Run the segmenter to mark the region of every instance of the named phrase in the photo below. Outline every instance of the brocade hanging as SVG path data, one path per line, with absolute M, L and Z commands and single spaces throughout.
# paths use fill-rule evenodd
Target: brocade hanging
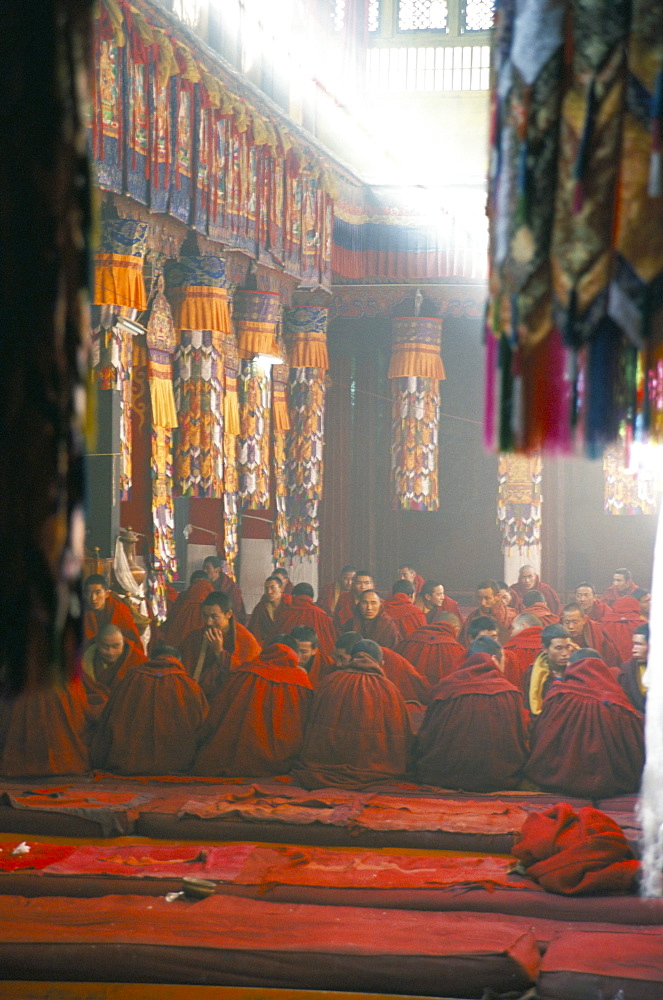
M 539 454 L 527 456 L 500 454 L 498 464 L 497 520 L 502 534 L 502 551 L 507 555 L 518 553 L 522 550 L 540 546 L 541 518 L 542 499 L 541 494 L 542 460 Z
M 95 254 L 94 283 L 93 302 L 98 305 L 107 305 L 144 310 L 148 304 L 143 277 L 143 260 L 145 256 L 148 224 L 128 219 L 114 220 L 107 220 L 103 222 L 102 236 L 99 248 Z
M 282 566 L 287 558 L 288 534 L 288 525 L 287 508 L 288 486 L 286 449 L 287 433 L 290 429 L 290 421 L 288 405 L 288 395 L 289 365 L 285 364 L 272 366 L 272 425 L 273 429 L 272 452 L 272 461 L 276 514 L 272 527 L 272 557 L 275 565 Z M 282 338 L 276 341 L 280 355 L 285 358 L 287 352 Z
M 238 400 L 238 384 L 239 362 L 236 342 L 233 332 L 224 338 L 223 348 L 225 375 L 223 448 L 224 452 L 224 554 L 227 567 L 226 572 L 235 579 L 234 567 L 239 551 L 239 479 L 237 462 L 238 438 L 240 427 Z
M 239 399 L 240 431 L 238 447 L 239 498 L 244 508 L 254 510 L 268 508 L 270 503 L 270 429 L 271 389 L 269 372 L 256 361 L 242 360 L 240 366 L 238 395 Z
M 287 510 L 290 536 L 289 555 L 291 559 L 297 556 L 311 558 L 319 552 L 319 530 L 318 505 L 322 495 L 323 479 L 324 412 L 326 388 L 324 371 L 317 368 L 299 367 L 290 369 L 289 390 L 290 416 L 291 427 L 287 443 L 287 465 L 288 489 Z
M 259 354 L 278 357 L 278 348 L 276 342 L 277 326 L 280 320 L 280 298 L 277 293 L 239 289 L 235 292 L 233 301 L 234 305 L 233 317 L 237 336 L 237 343 L 240 358 L 251 359 Z
M 133 368 L 134 344 L 133 335 L 126 329 L 120 326 L 121 336 L 118 358 L 118 385 L 120 392 L 120 475 L 119 480 L 120 500 L 126 500 L 130 498 L 132 483 L 132 423 L 131 419 L 132 399 L 132 372 Z
M 657 485 L 652 476 L 641 475 L 637 472 L 627 471 L 626 464 L 626 450 L 623 442 L 619 441 L 605 451 L 603 461 L 604 483 L 604 513 L 610 515 L 619 515 L 656 514 L 658 509 L 657 500 Z

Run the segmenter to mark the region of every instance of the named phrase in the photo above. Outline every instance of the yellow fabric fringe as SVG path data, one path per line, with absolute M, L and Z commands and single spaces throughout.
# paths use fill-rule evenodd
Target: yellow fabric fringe
M 231 332 L 231 323 L 228 302 L 228 290 L 211 287 L 190 286 L 180 289 L 172 296 L 175 309 L 175 325 L 178 330 L 209 330 L 225 334 Z
M 115 305 L 128 307 L 144 311 L 147 307 L 147 299 L 143 277 L 143 258 L 121 255 L 96 253 L 95 261 L 94 303 L 98 305 Z
M 239 435 L 240 431 L 240 421 L 238 400 L 237 383 L 236 379 L 226 380 L 226 389 L 224 397 L 224 435 Z
M 240 358 L 249 359 L 260 353 L 279 357 L 279 352 L 275 337 L 275 324 L 271 322 L 264 322 L 237 320 L 236 324 L 238 343 L 238 351 Z
M 393 344 L 388 378 L 407 377 L 418 377 L 431 378 L 435 380 L 445 380 L 446 376 L 439 348 L 431 345 L 417 345 L 411 343 Z
M 329 370 L 329 362 L 326 339 L 325 335 L 317 331 L 308 333 L 301 331 L 289 339 L 290 367 L 312 367 L 324 370 Z
M 178 421 L 171 378 L 158 371 L 159 366 L 155 366 L 150 360 L 148 372 L 152 410 L 152 424 L 155 429 L 171 429 L 178 426 Z
M 273 415 L 273 427 L 275 432 L 281 432 L 290 430 L 291 426 L 287 398 L 285 393 L 278 391 L 273 391 L 272 411 Z

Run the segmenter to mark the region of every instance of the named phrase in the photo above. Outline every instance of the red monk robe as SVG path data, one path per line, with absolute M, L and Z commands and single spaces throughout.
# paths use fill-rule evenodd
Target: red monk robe
M 304 594 L 297 594 L 292 596 L 290 605 L 281 605 L 276 620 L 278 626 L 277 634 L 288 634 L 295 626 L 307 626 L 314 629 L 318 637 L 319 648 L 327 658 L 332 658 L 336 639 L 334 627 L 331 619 L 319 606 L 315 604 L 312 598 Z
M 240 624 L 244 625 L 247 618 L 241 589 L 233 579 L 222 571 L 214 583 L 213 589 L 227 594 L 230 599 L 233 612 L 236 619 Z
M 437 605 L 425 611 L 426 617 L 426 623 L 431 624 L 434 622 L 439 612 L 447 612 L 455 615 L 458 619 L 460 626 L 463 622 L 463 617 L 458 604 L 455 600 L 445 595 L 444 599 L 441 605 Z
M 99 612 L 87 607 L 84 616 L 84 636 L 86 646 L 90 644 L 104 626 L 111 624 L 118 626 L 126 639 L 140 646 L 141 640 L 139 632 L 129 607 L 117 597 L 108 590 L 104 607 Z
M 478 792 L 500 791 L 517 788 L 527 757 L 528 746 L 527 735 L 528 716 L 524 709 L 522 695 L 504 676 L 487 653 L 474 654 L 457 670 L 438 684 L 431 694 L 431 701 L 418 737 L 419 754 L 416 769 L 417 780 L 421 783 Z
M 642 625 L 644 620 L 641 613 L 638 600 L 632 597 L 618 598 L 610 610 L 606 613 L 601 623 L 604 632 L 613 643 L 617 650 L 621 662 L 627 661 L 632 653 L 633 633 L 636 627 Z
M 92 743 L 92 756 L 96 767 L 119 774 L 166 775 L 188 772 L 194 758 L 202 726 L 208 710 L 207 701 L 200 687 L 188 674 L 180 662 L 173 656 L 161 655 L 137 666 L 113 687 Z
M 424 676 L 432 688 L 461 665 L 466 657 L 466 650 L 457 640 L 453 626 L 447 622 L 439 622 L 418 629 L 398 645 L 396 651 L 411 663 L 420 675 Z
M 548 608 L 553 614 L 557 616 L 561 615 L 562 609 L 562 602 L 554 589 L 547 584 L 540 581 L 540 577 L 536 573 L 534 587 L 526 588 L 521 582 L 517 582 L 509 588 L 513 596 L 513 605 L 517 612 L 532 609 L 525 609 L 523 605 L 523 598 L 528 591 L 533 589 L 539 591 L 542 595 Z
M 304 668 L 308 675 L 314 689 L 316 689 L 324 679 L 337 669 L 335 663 L 327 658 L 322 654 L 321 650 L 317 649 L 314 654 L 310 657 Z
M 357 604 L 350 590 L 341 592 L 335 608 L 333 619 L 335 629 L 340 634 L 346 630 L 346 626 L 353 618 Z
M 89 646 L 82 659 L 83 680 L 94 682 L 91 686 L 91 691 L 98 684 L 107 696 L 112 685 L 121 679 L 134 667 L 147 660 L 143 648 L 125 640 L 123 649 L 119 659 L 113 664 L 106 663 L 101 657 L 98 651 L 96 642 Z
M 92 708 L 81 679 L 74 679 L 65 687 L 42 688 L 28 692 L 23 692 L 14 697 L 0 699 L 0 774 L 9 777 L 45 776 L 52 774 L 83 774 L 90 770 L 88 743 L 91 728 L 99 709 Z
M 338 581 L 331 581 L 324 585 L 319 595 L 318 602 L 319 606 L 331 617 L 334 615 L 338 602 L 342 595 L 350 592 L 342 589 Z
M 403 637 L 398 624 L 381 608 L 376 617 L 369 619 L 365 618 L 357 608 L 352 619 L 348 622 L 343 631 L 348 632 L 355 631 L 365 639 L 369 639 L 385 648 L 395 649 Z
M 506 642 L 510 635 L 511 625 L 518 612 L 514 608 L 505 606 L 501 600 L 498 600 L 489 611 L 479 607 L 474 609 L 467 617 L 461 629 L 457 640 L 467 648 L 470 646 L 469 630 L 469 625 L 475 618 L 486 615 L 493 618 L 498 623 L 498 641 L 503 644 Z
M 354 655 L 351 666 L 335 671 L 323 682 L 315 695 L 309 718 L 300 765 L 293 770 L 294 779 L 307 788 L 318 788 L 331 785 L 355 788 L 378 781 L 402 778 L 407 770 L 411 733 L 406 705 L 398 690 L 386 677 L 379 664 L 366 654 Z
M 633 707 L 608 667 L 598 658 L 587 658 L 567 665 L 563 679 L 555 681 L 544 699 L 541 713 L 536 720 L 532 735 L 532 753 L 526 768 L 526 775 L 543 789 L 563 795 L 597 799 L 638 791 L 644 759 L 643 717 Z
M 166 622 L 160 628 L 160 641 L 165 643 L 177 649 L 181 649 L 182 644 L 189 633 L 200 628 L 206 623 L 202 611 L 202 603 L 209 593 L 213 592 L 215 586 L 207 579 L 196 579 L 189 588 L 180 595 L 169 612 Z
M 241 776 L 254 777 L 287 773 L 302 748 L 306 723 L 313 694 L 312 685 L 307 672 L 299 667 L 297 653 L 287 645 L 273 644 L 265 649 L 258 659 L 233 669 L 226 684 L 214 700 L 202 735 L 201 746 L 193 768 L 193 774 L 209 776 Z
M 610 609 L 610 605 L 597 598 L 593 602 L 591 609 L 584 610 L 585 616 L 594 621 L 602 622 L 605 615 Z
M 558 624 L 560 620 L 557 614 L 551 611 L 549 607 L 544 603 L 540 602 L 536 602 L 524 608 L 525 612 L 533 614 L 540 620 L 543 627 L 553 624 Z
M 634 591 L 638 589 L 638 585 L 633 580 L 627 581 L 626 589 L 622 592 L 618 591 L 614 585 L 611 585 L 601 596 L 601 601 L 608 605 L 610 607 L 614 607 L 615 602 L 620 599 L 630 597 Z
M 272 640 L 280 631 L 277 624 L 277 619 L 280 609 L 290 604 L 291 600 L 290 595 L 283 593 L 279 605 L 275 607 L 267 601 L 263 595 L 256 605 L 250 616 L 247 627 L 249 632 L 256 638 L 262 647 L 270 644 Z
M 383 660 L 381 666 L 385 675 L 399 691 L 405 701 L 410 702 L 415 701 L 423 705 L 428 704 L 431 687 L 427 678 L 422 676 L 406 658 L 394 650 L 382 646 L 383 652 Z
M 616 646 L 612 639 L 607 634 L 601 623 L 588 619 L 583 630 L 584 646 L 596 650 L 609 667 L 619 669 L 621 669 L 622 659 Z
M 504 644 L 505 664 L 505 678 L 522 691 L 523 676 L 533 663 L 542 650 L 541 637 L 543 626 L 530 626 L 513 636 Z
M 383 608 L 387 615 L 396 622 L 400 630 L 402 638 L 406 638 L 417 629 L 426 625 L 426 614 L 414 604 L 408 595 L 401 593 L 397 593 L 384 600 Z
M 230 622 L 227 635 L 224 636 L 224 650 L 219 655 L 210 646 L 205 636 L 206 628 L 201 628 L 189 634 L 182 645 L 181 660 L 187 671 L 200 685 L 207 698 L 211 700 L 226 679 L 231 668 L 252 660 L 260 655 L 261 648 L 255 637 L 243 626 L 232 618 Z

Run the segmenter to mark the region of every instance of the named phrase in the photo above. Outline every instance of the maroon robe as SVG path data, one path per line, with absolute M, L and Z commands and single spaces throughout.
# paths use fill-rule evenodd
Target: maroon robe
M 345 627 L 354 616 L 357 603 L 354 598 L 352 591 L 342 591 L 336 605 L 333 618 L 335 628 L 338 634 L 345 632 Z
M 453 626 L 447 622 L 440 622 L 418 629 L 397 646 L 397 652 L 409 661 L 421 675 L 425 677 L 432 689 L 442 679 L 454 671 L 466 659 L 466 649 L 457 641 Z
M 607 666 L 598 658 L 587 658 L 568 665 L 563 679 L 555 681 L 544 699 L 541 713 L 534 724 L 531 756 L 526 768 L 526 775 L 543 789 L 563 795 L 597 799 L 638 791 L 644 759 L 643 717 L 634 708 Z
M 479 792 L 497 791 L 516 788 L 527 758 L 527 714 L 524 710 L 522 695 L 502 674 L 489 655 L 484 653 L 471 656 L 460 668 L 439 683 L 431 694 L 431 701 L 418 737 L 417 780 L 421 783 Z
M 399 691 L 406 702 L 418 702 L 423 705 L 427 704 L 429 699 L 431 686 L 427 678 L 421 675 L 406 658 L 394 650 L 382 646 L 383 654 L 382 669 L 385 675 Z
M 402 639 L 402 634 L 398 625 L 381 607 L 378 615 L 372 619 L 365 619 L 357 609 L 352 619 L 344 628 L 344 632 L 355 631 L 365 639 L 369 639 L 386 648 L 394 649 Z
M 458 641 L 468 648 L 470 644 L 469 631 L 469 624 L 476 618 L 482 616 L 492 617 L 497 622 L 498 628 L 498 640 L 503 644 L 506 642 L 510 635 L 512 621 L 517 616 L 517 611 L 513 608 L 505 606 L 501 600 L 498 600 L 491 610 L 488 612 L 481 608 L 476 608 L 469 614 L 463 625 L 458 638 Z
M 286 645 L 275 644 L 266 648 L 258 659 L 233 669 L 224 687 L 213 701 L 202 733 L 201 744 L 193 769 L 194 775 L 252 777 L 286 773 L 302 748 L 306 723 L 313 693 L 310 678 L 298 665 L 297 654 Z
M 119 628 L 126 639 L 141 646 L 141 638 L 130 608 L 116 596 L 108 591 L 104 608 L 98 612 L 90 608 L 85 609 L 84 622 L 85 645 L 89 645 L 96 637 L 102 628 L 110 624 L 115 625 Z
M 640 684 L 642 668 L 646 665 L 635 658 L 631 658 L 628 662 L 623 664 L 617 679 L 620 685 L 636 710 L 644 714 L 646 706 L 647 694 L 642 689 Z
M 168 613 L 167 621 L 160 628 L 160 640 L 169 645 L 179 650 L 184 640 L 189 633 L 205 625 L 205 620 L 202 609 L 202 601 L 215 589 L 208 579 L 196 579 L 189 588 L 180 595 Z
M 213 584 L 213 589 L 227 594 L 230 599 L 233 612 L 236 619 L 240 624 L 245 625 L 247 618 L 241 589 L 235 581 L 222 571 L 219 577 Z
M 343 593 L 347 593 L 347 591 L 343 591 L 340 585 L 337 581 L 332 581 L 324 585 L 319 595 L 318 602 L 319 605 L 328 615 L 333 616 L 339 599 Z
M 534 587 L 528 589 L 541 592 L 548 609 L 556 616 L 561 615 L 563 605 L 558 595 L 554 589 L 547 584 L 541 582 L 537 574 Z M 524 607 L 523 602 L 523 598 L 528 591 L 519 581 L 509 588 L 513 596 L 513 603 L 518 612 L 531 610 Z
M 414 605 L 410 597 L 402 593 L 396 593 L 384 601 L 382 606 L 384 610 L 393 620 L 397 622 L 403 638 L 405 638 L 418 628 L 426 625 L 426 616 L 424 612 Z
M 597 621 L 601 622 L 606 613 L 610 610 L 610 605 L 597 598 L 596 598 L 590 610 L 583 613 L 593 621 Z
M 90 646 L 83 656 L 82 669 L 82 678 L 84 682 L 91 680 L 101 687 L 103 691 L 107 696 L 112 685 L 123 678 L 133 667 L 147 660 L 142 645 L 138 646 L 125 640 L 123 649 L 119 659 L 112 666 L 104 662 L 96 648 L 96 642 Z
M 524 612 L 534 614 L 540 620 L 543 628 L 553 624 L 558 624 L 560 620 L 557 614 L 552 611 L 545 603 L 537 602 L 527 607 L 523 607 Z
M 606 604 L 612 607 L 617 600 L 630 597 L 637 588 L 638 590 L 638 585 L 632 580 L 628 582 L 627 587 L 624 593 L 620 593 L 612 584 L 601 596 L 601 600 Z
M 425 612 L 426 616 L 426 623 L 433 624 L 437 616 L 441 612 L 447 612 L 455 615 L 458 619 L 460 626 L 463 622 L 463 617 L 458 604 L 455 600 L 445 595 L 443 603 L 438 607 L 436 606 Z
M 276 620 L 277 628 L 277 634 L 289 634 L 295 626 L 306 626 L 314 629 L 317 635 L 319 647 L 326 657 L 332 658 L 335 645 L 336 637 L 332 621 L 328 615 L 309 597 L 302 594 L 292 596 L 290 604 L 282 604 L 279 608 Z
M 618 669 L 621 667 L 622 659 L 614 642 L 608 635 L 602 625 L 595 621 L 588 619 L 583 632 L 583 639 L 585 646 L 596 650 L 609 667 Z
M 323 655 L 318 648 L 306 664 L 305 668 L 314 689 L 316 689 L 324 679 L 337 669 L 335 663 Z
M 513 636 L 504 644 L 505 661 L 505 677 L 520 690 L 522 690 L 523 677 L 542 649 L 541 638 L 542 626 L 530 626 Z
M 617 650 L 621 662 L 628 660 L 632 654 L 632 638 L 635 630 L 638 626 L 642 626 L 644 622 L 637 599 L 630 597 L 617 599 L 611 608 L 602 619 L 601 624 L 604 632 L 613 643 Z
M 218 656 L 211 647 L 207 647 L 201 669 L 195 677 L 199 666 L 203 642 L 207 642 L 205 638 L 206 626 L 189 634 L 182 645 L 181 660 L 189 675 L 197 680 L 207 697 L 210 701 L 227 678 L 230 668 L 255 659 L 260 653 L 260 645 L 253 635 L 240 624 L 231 619 L 228 632 L 224 639 L 224 650 Z
M 352 666 L 334 671 L 321 685 L 315 695 L 310 714 L 299 765 L 293 771 L 293 777 L 306 788 L 318 788 L 332 785 L 356 788 L 382 780 L 402 778 L 407 770 L 411 736 L 409 720 L 405 702 L 396 687 L 388 679 L 375 661 L 370 669 Z
M 269 608 L 264 596 L 260 599 L 250 616 L 247 627 L 250 632 L 254 635 L 262 647 L 269 645 L 274 637 L 279 633 L 277 618 L 280 610 L 291 602 L 290 595 L 282 594 L 281 600 L 274 612 L 274 617 L 269 612 Z

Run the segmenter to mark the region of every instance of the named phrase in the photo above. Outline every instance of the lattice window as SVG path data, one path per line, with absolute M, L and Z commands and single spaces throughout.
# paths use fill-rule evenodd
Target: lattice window
M 494 0 L 463 0 L 461 16 L 461 29 L 463 32 L 486 31 L 492 29 L 495 5 Z
M 380 14 L 380 0 L 369 0 L 368 9 L 368 32 L 374 32 L 379 30 Z
M 342 31 L 345 23 L 345 10 L 346 4 L 345 0 L 335 0 L 333 7 L 333 11 L 332 16 L 334 31 Z
M 447 91 L 472 91 L 487 90 L 489 82 L 490 46 L 464 45 L 465 46 L 383 47 L 369 49 L 367 67 L 367 85 L 369 90 L 377 93 L 424 91 L 442 92 Z
M 398 0 L 398 29 L 404 31 L 419 30 L 446 30 L 448 19 L 448 6 L 446 0 Z

